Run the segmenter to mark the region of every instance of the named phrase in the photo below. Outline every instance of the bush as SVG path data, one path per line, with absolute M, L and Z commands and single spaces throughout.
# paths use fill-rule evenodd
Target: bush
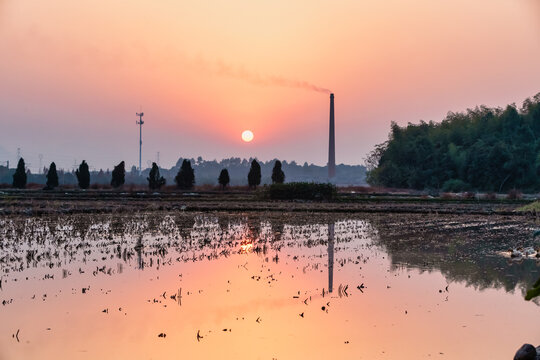
M 496 193 L 492 192 L 490 192 L 486 194 L 485 198 L 488 200 L 496 200 L 497 198 L 497 197 Z
M 468 190 L 469 190 L 470 186 L 469 184 L 459 179 L 452 179 L 445 181 L 441 189 L 445 192 L 462 192 Z
M 513 189 L 509 191 L 508 190 L 507 199 L 512 200 L 517 200 L 522 198 L 522 194 L 521 191 L 514 189 Z
M 466 193 L 463 193 L 462 197 L 464 198 L 462 199 L 472 200 L 476 198 L 476 193 L 472 192 L 465 192 Z
M 294 199 L 313 200 L 331 200 L 336 198 L 337 190 L 333 184 L 327 183 L 318 183 L 296 182 L 292 183 L 280 184 L 273 184 L 268 187 L 268 194 L 271 199 L 290 200 Z

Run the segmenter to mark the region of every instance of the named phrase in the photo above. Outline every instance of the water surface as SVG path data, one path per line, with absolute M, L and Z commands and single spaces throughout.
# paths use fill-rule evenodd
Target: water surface
M 1 221 L 0 359 L 124 358 L 145 359 L 192 358 L 274 359 L 327 358 L 366 359 L 466 359 L 479 358 L 508 359 L 523 342 L 539 343 L 538 304 L 522 300 L 525 289 L 539 277 L 537 260 L 514 262 L 496 255 L 497 248 L 534 241 L 526 235 L 535 226 L 506 221 L 477 218 L 467 221 L 435 216 L 405 219 L 399 215 L 380 217 L 353 215 L 279 215 L 261 214 L 239 215 L 217 214 L 168 214 L 121 216 L 70 216 L 54 218 L 8 218 Z

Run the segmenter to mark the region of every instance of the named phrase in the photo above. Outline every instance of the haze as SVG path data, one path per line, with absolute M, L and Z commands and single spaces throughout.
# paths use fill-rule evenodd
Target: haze
M 448 111 L 459 111 L 482 104 L 495 107 L 522 100 L 540 91 L 540 6 L 537 0 L 373 1 L 284 1 L 144 1 L 0 0 L 0 164 L 15 160 L 18 147 L 34 172 L 38 167 L 38 154 L 43 154 L 43 166 L 54 160 L 59 167 L 70 168 L 85 158 L 93 168 L 110 168 L 123 159 L 129 166 L 138 163 L 138 130 L 135 113 L 143 109 L 146 122 L 143 129 L 143 166 L 160 154 L 160 166 L 171 167 L 180 156 L 213 159 L 234 156 L 305 161 L 323 165 L 327 162 L 329 96 L 323 91 L 328 88 L 336 94 L 336 162 L 358 165 L 373 146 L 386 140 L 391 120 L 402 125 L 422 119 L 440 121 Z M 248 128 L 256 136 L 250 144 L 241 141 L 241 133 Z

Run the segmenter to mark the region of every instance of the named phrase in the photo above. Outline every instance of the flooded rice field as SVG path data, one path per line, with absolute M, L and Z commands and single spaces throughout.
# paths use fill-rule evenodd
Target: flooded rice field
M 510 359 L 521 344 L 540 341 L 539 302 L 524 300 L 525 291 L 538 279 L 540 262 L 535 257 L 512 259 L 499 255 L 508 249 L 539 246 L 531 234 L 540 227 L 522 218 L 496 216 L 319 214 L 297 213 L 164 213 L 129 215 L 67 215 L 51 217 L 5 217 L 0 220 L 0 359 L 94 359 L 98 358 L 165 359 L 328 359 L 332 358 L 359 359 Z

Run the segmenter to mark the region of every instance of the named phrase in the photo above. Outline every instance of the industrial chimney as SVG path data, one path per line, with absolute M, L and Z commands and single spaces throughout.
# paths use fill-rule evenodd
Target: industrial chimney
M 333 92 L 330 96 L 330 108 L 329 131 L 329 143 L 328 166 L 328 178 L 330 179 L 334 178 L 336 171 L 335 166 L 336 168 L 335 159 L 335 131 L 334 108 L 334 96 Z

